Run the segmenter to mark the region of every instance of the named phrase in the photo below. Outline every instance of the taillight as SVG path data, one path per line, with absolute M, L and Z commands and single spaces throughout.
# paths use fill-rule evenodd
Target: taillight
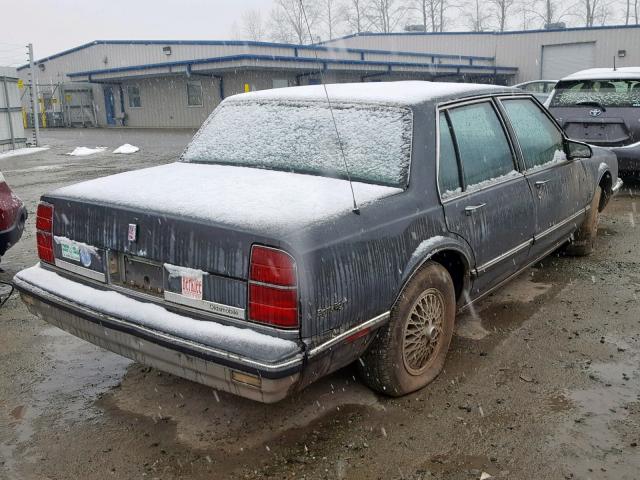
M 259 246 L 252 247 L 249 275 L 249 320 L 284 328 L 298 328 L 298 301 L 297 276 L 295 260 L 286 252 L 274 248 Z
M 40 202 L 37 207 L 36 220 L 36 232 L 38 255 L 41 261 L 49 263 L 54 263 L 53 236 L 53 206 L 46 203 Z

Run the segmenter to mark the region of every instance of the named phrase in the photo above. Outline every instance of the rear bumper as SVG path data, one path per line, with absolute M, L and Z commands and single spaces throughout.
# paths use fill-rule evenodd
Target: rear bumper
M 15 223 L 8 229 L 0 232 L 0 256 L 4 255 L 9 248 L 17 243 L 22 236 L 24 229 L 24 224 L 27 218 L 27 212 L 25 207 L 21 207 L 17 214 Z
M 635 144 L 624 147 L 616 147 L 609 149 L 617 155 L 619 171 L 621 174 L 632 175 L 636 175 L 640 174 L 640 142 Z
M 16 276 L 13 281 L 29 310 L 47 322 L 89 342 L 138 362 L 211 387 L 260 402 L 271 403 L 281 400 L 297 388 L 301 377 L 303 358 L 301 350 L 286 359 L 279 359 L 271 363 L 242 356 L 203 344 L 181 338 L 129 322 L 123 319 L 101 313 L 49 292 Z M 258 382 L 258 387 L 238 380 L 237 373 L 252 375 Z

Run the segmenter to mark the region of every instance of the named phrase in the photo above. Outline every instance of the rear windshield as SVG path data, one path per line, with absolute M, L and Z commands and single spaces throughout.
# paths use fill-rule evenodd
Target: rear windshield
M 315 102 L 257 101 L 236 102 L 222 104 L 209 118 L 183 154 L 182 160 L 186 162 L 234 165 L 342 178 L 348 178 L 328 104 Z M 401 187 L 406 187 L 411 156 L 412 112 L 407 108 L 380 105 L 334 104 L 333 111 L 351 178 L 356 181 Z
M 558 83 L 556 87 L 556 93 L 551 102 L 551 107 L 557 107 L 576 106 L 582 104 L 591 104 L 596 103 L 605 107 L 640 107 L 640 79 L 634 80 L 598 80 L 566 81 Z

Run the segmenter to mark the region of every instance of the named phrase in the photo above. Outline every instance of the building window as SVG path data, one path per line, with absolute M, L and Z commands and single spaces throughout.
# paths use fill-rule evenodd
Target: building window
M 200 82 L 196 81 L 187 81 L 187 98 L 188 106 L 203 106 L 203 101 L 202 86 Z
M 127 87 L 128 99 L 128 103 L 130 108 L 138 108 L 142 107 L 141 101 L 140 86 L 130 85 Z
M 289 81 L 286 79 L 273 79 L 273 88 L 275 89 L 280 88 L 284 88 L 289 87 Z

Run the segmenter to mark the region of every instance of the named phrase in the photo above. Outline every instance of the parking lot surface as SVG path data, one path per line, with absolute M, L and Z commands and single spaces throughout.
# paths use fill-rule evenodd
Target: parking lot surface
M 445 370 L 428 388 L 396 400 L 374 394 L 359 382 L 353 368 L 345 368 L 275 406 L 241 399 L 137 364 L 71 336 L 30 315 L 15 293 L 0 311 L 0 479 L 219 478 L 479 479 L 484 472 L 500 479 L 637 479 L 640 468 L 640 281 L 638 188 L 626 186 L 602 215 L 596 253 L 584 259 L 552 255 L 460 317 Z M 193 132 L 184 130 L 77 130 L 44 130 L 42 142 L 51 146 L 46 152 L 0 160 L 0 169 L 31 214 L 22 241 L 2 258 L 0 280 L 9 281 L 18 270 L 36 263 L 34 219 L 38 197 L 47 190 L 93 178 L 176 160 Z M 79 146 L 107 146 L 106 152 L 80 158 L 64 155 Z M 142 148 L 133 155 L 115 155 L 109 152 L 126 142 Z

